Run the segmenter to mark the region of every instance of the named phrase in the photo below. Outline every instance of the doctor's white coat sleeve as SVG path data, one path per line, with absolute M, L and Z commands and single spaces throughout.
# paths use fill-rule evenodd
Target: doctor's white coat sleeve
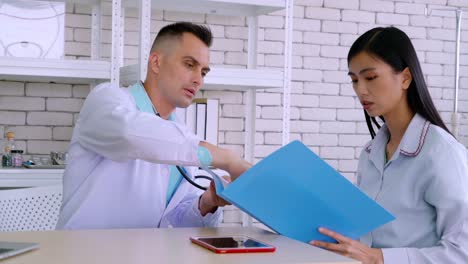
M 142 112 L 137 109 L 132 97 L 120 88 L 105 84 L 95 87 L 86 100 L 80 113 L 76 128 L 80 130 L 77 139 L 82 146 L 112 160 L 119 161 L 124 161 L 132 159 L 140 159 L 156 163 L 191 166 L 200 166 L 197 154 L 198 145 L 200 140 L 184 126 L 175 122 L 165 120 L 153 114 Z
M 441 238 L 438 244 L 434 247 L 422 248 L 392 248 L 382 249 L 384 257 L 384 264 L 455 264 L 468 263 L 468 170 L 467 153 L 465 148 L 453 148 L 447 144 L 446 150 L 438 153 L 434 157 L 433 168 L 428 168 L 428 173 L 431 173 L 432 179 L 425 192 L 425 199 L 429 204 L 433 205 L 437 213 L 436 226 L 437 233 L 441 234 Z

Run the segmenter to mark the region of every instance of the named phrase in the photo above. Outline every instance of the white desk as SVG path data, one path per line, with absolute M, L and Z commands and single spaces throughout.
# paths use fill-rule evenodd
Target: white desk
M 193 228 L 105 230 L 73 231 L 23 232 L 0 233 L 0 240 L 21 242 L 40 242 L 40 249 L 4 260 L 1 264 L 51 264 L 55 263 L 66 264 L 98 263 L 127 264 L 156 263 L 167 264 L 171 263 L 210 264 L 246 264 L 253 263 L 257 264 L 266 263 L 273 264 L 278 263 L 343 264 L 358 264 L 358 262 L 338 255 L 258 228 L 226 227 L 222 228 Z M 190 242 L 189 236 L 232 235 L 240 235 L 241 233 L 276 246 L 276 252 L 270 253 L 226 254 L 216 254 Z

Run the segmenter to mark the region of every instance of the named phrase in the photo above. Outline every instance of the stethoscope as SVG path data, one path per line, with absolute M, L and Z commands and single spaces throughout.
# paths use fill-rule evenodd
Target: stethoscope
M 198 184 L 189 177 L 187 171 L 182 167 L 178 165 L 176 165 L 176 167 L 179 172 L 183 177 L 185 180 L 198 189 L 206 191 L 209 188 L 200 185 Z M 214 180 L 212 178 L 204 175 L 198 175 L 193 178 L 198 179 Z M 152 105 L 154 113 L 159 117 L 160 117 L 160 114 L 159 114 L 154 106 L 155 105 Z M 205 170 L 209 173 L 213 175 L 213 172 L 211 171 L 207 168 L 202 168 Z
M 177 165 L 176 167 L 179 172 L 184 178 L 185 180 L 195 187 L 202 190 L 206 190 L 209 188 L 200 185 L 198 184 L 189 177 L 186 170 L 182 167 Z M 198 179 L 203 179 L 210 180 L 211 182 L 212 178 L 211 177 L 203 175 L 198 175 L 193 178 Z

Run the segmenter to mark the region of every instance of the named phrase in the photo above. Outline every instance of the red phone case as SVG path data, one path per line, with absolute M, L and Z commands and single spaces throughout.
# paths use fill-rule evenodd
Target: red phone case
M 214 252 L 219 254 L 232 253 L 256 253 L 269 252 L 273 252 L 277 249 L 275 247 L 261 241 L 248 237 L 247 238 L 254 240 L 263 244 L 267 245 L 268 247 L 246 248 L 218 248 L 211 245 L 202 241 L 198 240 L 198 238 L 210 238 L 208 237 L 190 237 L 191 242 L 198 245 L 210 250 Z

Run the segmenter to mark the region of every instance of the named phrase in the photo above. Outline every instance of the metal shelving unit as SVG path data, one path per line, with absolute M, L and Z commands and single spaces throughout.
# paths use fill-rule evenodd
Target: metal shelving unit
M 291 58 L 292 38 L 293 0 L 153 0 L 112 0 L 112 50 L 110 63 L 100 59 L 101 0 L 53 0 L 62 2 L 92 5 L 92 27 L 91 60 L 59 60 L 11 58 L 0 58 L 0 79 L 27 81 L 50 81 L 66 83 L 86 83 L 95 84 L 99 82 L 110 80 L 115 86 L 122 84 L 129 84 L 145 78 L 148 57 L 151 43 L 150 32 L 151 10 L 155 9 L 186 12 L 247 17 L 248 25 L 248 58 L 247 69 L 237 69 L 214 67 L 206 78 L 203 90 L 225 90 L 242 91 L 246 97 L 245 136 L 245 146 L 244 155 L 245 159 L 253 163 L 254 159 L 256 104 L 256 89 L 283 88 L 283 134 L 282 141 L 283 145 L 289 142 Z M 282 70 L 269 70 L 257 69 L 258 16 L 285 9 L 284 66 Z M 123 57 L 124 20 L 126 7 L 138 7 L 140 23 L 140 48 L 138 65 L 123 66 Z M 253 225 L 250 217 L 244 216 L 242 225 Z

